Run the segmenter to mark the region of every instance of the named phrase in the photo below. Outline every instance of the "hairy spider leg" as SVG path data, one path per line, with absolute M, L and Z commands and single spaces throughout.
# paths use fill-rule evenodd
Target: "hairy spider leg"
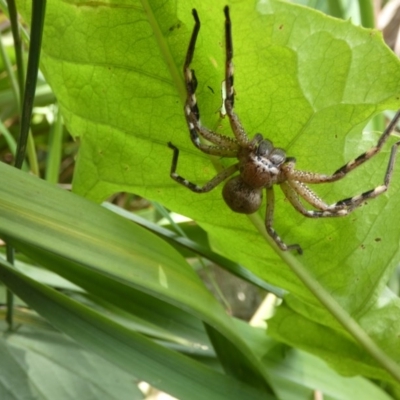
M 294 169 L 294 165 L 285 165 L 286 172 L 288 179 L 294 180 L 305 183 L 312 183 L 317 184 L 337 181 L 345 177 L 350 172 L 370 159 L 380 151 L 388 139 L 398 123 L 400 119 L 400 109 L 395 115 L 380 137 L 376 145 L 349 162 L 337 170 L 331 175 L 322 174 L 296 170 Z M 392 146 L 392 150 L 389 162 L 389 165 L 393 166 L 396 155 L 396 150 L 399 145 L 399 141 Z M 389 180 L 391 175 L 389 174 Z
M 366 152 L 357 157 L 356 159 L 351 161 L 344 166 L 338 169 L 333 175 L 334 176 L 338 174 L 346 174 L 371 158 L 378 153 L 379 153 L 383 146 L 386 142 L 397 125 L 399 121 L 400 117 L 400 109 L 395 115 L 386 128 L 378 140 L 377 145 L 371 148 Z M 396 150 L 399 145 L 399 142 L 392 146 L 391 157 L 390 156 L 389 167 L 391 164 L 393 169 Z
M 278 246 L 282 251 L 293 250 L 297 250 L 298 253 L 301 254 L 303 253 L 301 246 L 297 244 L 286 245 L 277 233 L 273 227 L 273 214 L 274 212 L 275 198 L 273 186 L 266 189 L 267 195 L 267 202 L 265 220 L 266 231 L 272 238 Z
M 232 59 L 233 59 L 233 47 L 231 23 L 229 11 L 229 6 L 224 6 L 225 22 L 225 39 L 226 55 L 225 78 L 225 84 L 226 92 L 225 105 L 226 113 L 230 121 L 231 128 L 239 145 L 245 147 L 249 145 L 250 141 L 238 117 L 233 111 L 234 107 L 234 67 Z
M 387 191 L 391 180 L 395 161 L 397 154 L 398 147 L 400 146 L 400 141 L 392 145 L 391 153 L 387 169 L 384 178 L 384 183 L 381 185 L 360 194 L 349 198 L 343 199 L 331 205 L 329 205 L 327 210 L 323 212 L 322 211 L 323 215 L 317 215 L 322 217 L 337 216 L 334 214 L 340 213 L 346 211 L 344 215 L 348 214 L 361 205 L 367 200 L 375 198 Z
M 202 151 L 208 154 L 229 157 L 236 157 L 238 149 L 238 146 L 233 139 L 219 134 L 203 127 L 200 122 L 200 114 L 195 93 L 197 86 L 197 81 L 194 70 L 190 68 L 194 53 L 197 39 L 200 28 L 200 21 L 197 12 L 194 8 L 192 12 L 195 22 L 183 69 L 187 94 L 186 102 L 184 107 L 185 115 L 190 133 L 190 137 L 194 145 Z M 199 135 L 200 135 L 209 141 L 215 145 L 201 144 Z
M 395 128 L 400 118 L 400 111 L 398 111 L 380 137 L 376 145 L 353 160 L 349 162 L 340 168 L 332 175 L 327 175 L 296 170 L 294 169 L 295 161 L 291 160 L 283 166 L 287 180 L 286 185 L 281 185 L 282 189 L 295 209 L 307 217 L 313 218 L 324 217 L 335 217 L 347 215 L 367 200 L 372 199 L 387 191 L 392 175 L 398 147 L 400 146 L 400 141 L 395 143 L 392 147 L 387 169 L 385 175 L 383 184 L 353 197 L 346 198 L 330 205 L 325 204 L 314 192 L 304 185 L 304 183 L 323 183 L 336 181 L 342 179 L 350 172 L 370 159 L 380 151 L 392 132 Z M 319 210 L 307 210 L 299 200 L 299 196 Z
M 313 204 L 313 196 L 318 197 L 310 189 L 308 194 L 301 193 L 303 194 L 301 196 L 297 186 L 292 185 L 292 182 L 287 181 L 280 184 L 281 189 L 286 197 L 294 208 L 300 213 L 305 216 L 310 218 L 331 217 L 338 217 L 343 216 L 348 214 L 348 211 L 344 209 L 338 210 L 335 212 L 330 211 L 326 211 L 322 208 L 320 203 Z M 302 198 L 313 206 L 320 209 L 319 211 L 311 210 L 307 210 L 304 204 L 301 202 L 300 197 Z M 303 188 L 307 188 L 304 185 Z M 330 207 L 327 204 L 326 207 Z
M 196 193 L 202 193 L 209 192 L 237 171 L 239 167 L 239 163 L 234 164 L 229 167 L 224 169 L 218 173 L 215 177 L 202 186 L 199 186 L 187 180 L 176 173 L 177 166 L 179 154 L 179 149 L 170 142 L 169 141 L 168 145 L 173 151 L 173 158 L 171 166 L 170 175 L 172 179 Z

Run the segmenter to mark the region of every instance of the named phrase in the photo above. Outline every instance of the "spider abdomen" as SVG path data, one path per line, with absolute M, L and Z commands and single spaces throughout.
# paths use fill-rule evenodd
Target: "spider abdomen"
M 250 186 L 244 182 L 241 176 L 236 176 L 227 181 L 223 188 L 223 197 L 226 203 L 234 212 L 246 214 L 251 214 L 255 212 L 260 208 L 262 201 L 262 188 L 255 188 Z

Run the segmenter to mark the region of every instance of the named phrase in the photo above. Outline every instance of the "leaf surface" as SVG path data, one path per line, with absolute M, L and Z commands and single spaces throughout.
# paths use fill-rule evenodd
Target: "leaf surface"
M 320 326 L 337 329 L 337 325 L 288 267 L 296 255 L 282 255 L 270 246 L 271 240 L 262 235 L 257 227 L 263 225 L 264 207 L 256 215 L 249 217 L 232 213 L 222 201 L 221 186 L 204 195 L 195 194 L 168 178 L 172 153 L 165 144 L 170 140 L 181 149 L 178 172 L 191 181 L 202 184 L 214 176 L 218 167 L 229 165 L 229 159 L 212 160 L 195 149 L 190 141 L 182 109 L 185 97 L 181 70 L 193 24 L 190 7 L 197 8 L 202 24 L 193 64 L 199 81 L 197 96 L 204 126 L 229 135 L 228 121 L 218 119 L 221 83 L 224 78 L 223 2 L 165 2 L 104 4 L 55 1 L 48 5 L 42 57 L 43 70 L 59 101 L 70 132 L 82 140 L 74 184 L 75 191 L 99 202 L 118 190 L 133 192 L 161 202 L 169 208 L 195 219 L 208 233 L 216 250 L 247 267 L 269 282 L 287 290 L 305 302 L 296 308 L 296 313 L 311 321 L 318 315 Z M 348 21 L 340 21 L 299 6 L 270 0 L 255 4 L 243 1 L 231 4 L 235 55 L 235 72 L 236 110 L 250 136 L 261 132 L 297 159 L 298 169 L 331 173 L 376 143 L 379 133 L 362 130 L 373 116 L 387 109 L 396 109 L 400 103 L 400 70 L 398 60 L 384 44 L 380 33 L 354 26 Z M 360 320 L 373 307 L 399 259 L 400 225 L 394 224 L 400 205 L 400 171 L 396 167 L 389 191 L 346 218 L 316 220 L 306 219 L 294 211 L 277 191 L 275 227 L 286 243 L 300 243 L 305 253 L 299 260 L 351 315 Z M 381 184 L 390 151 L 389 143 L 382 153 L 340 182 L 316 187 L 316 192 L 329 203 L 358 194 Z M 388 338 L 369 325 L 364 328 L 382 345 Z M 390 354 L 400 362 L 400 353 L 397 348 Z M 387 327 L 379 315 L 374 314 L 378 324 Z M 307 342 L 303 335 L 296 343 Z

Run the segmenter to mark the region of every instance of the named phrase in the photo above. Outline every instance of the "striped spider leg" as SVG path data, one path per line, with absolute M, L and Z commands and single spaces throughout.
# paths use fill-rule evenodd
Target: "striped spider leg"
M 226 180 L 222 193 L 226 203 L 235 213 L 252 214 L 260 208 L 264 189 L 266 190 L 267 198 L 265 221 L 266 231 L 282 251 L 295 250 L 302 255 L 302 248 L 297 244 L 286 245 L 273 228 L 274 201 L 274 185 L 279 185 L 292 206 L 304 216 L 312 218 L 345 216 L 369 199 L 373 199 L 386 191 L 390 182 L 397 152 L 400 142 L 395 143 L 392 148 L 383 184 L 356 196 L 343 199 L 333 204 L 327 204 L 310 189 L 307 184 L 329 183 L 342 179 L 350 172 L 370 159 L 379 152 L 400 120 L 400 111 L 397 112 L 375 146 L 346 164 L 330 175 L 303 171 L 295 169 L 296 158 L 286 156 L 284 149 L 274 147 L 272 142 L 257 132 L 251 140 L 234 111 L 234 85 L 233 48 L 229 10 L 227 5 L 224 9 L 225 19 L 225 36 L 226 58 L 224 86 L 226 94 L 224 104 L 234 138 L 221 135 L 202 126 L 200 122 L 200 114 L 195 95 L 197 84 L 194 70 L 190 68 L 200 27 L 200 22 L 197 11 L 193 9 L 195 24 L 189 45 L 183 70 L 187 94 L 184 111 L 192 142 L 198 149 L 207 154 L 238 159 L 236 163 L 218 173 L 215 177 L 202 186 L 190 182 L 176 173 L 179 154 L 178 148 L 171 143 L 167 144 L 173 151 L 173 156 L 170 173 L 172 179 L 196 193 L 207 193 Z M 315 209 L 309 211 L 303 203 L 307 203 Z M 205 144 L 200 141 L 201 136 L 211 144 Z M 238 175 L 230 177 L 238 171 Z

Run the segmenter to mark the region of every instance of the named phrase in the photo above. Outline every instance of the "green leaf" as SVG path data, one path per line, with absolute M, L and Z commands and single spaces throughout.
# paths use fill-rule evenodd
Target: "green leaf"
M 62 334 L 50 328 L 30 326 L 26 323 L 15 332 L 7 332 L 6 323 L 1 321 L 0 328 L 3 333 L 0 339 L 0 367 L 2 378 L 0 382 L 0 392 L 3 398 L 20 400 L 25 399 L 57 399 L 61 400 L 80 399 L 143 399 L 144 395 L 140 392 L 132 375 L 100 357 L 84 349 Z
M 0 164 L 0 185 L 2 193 L 0 197 L 0 235 L 35 260 L 101 299 L 125 310 L 149 320 L 163 314 L 161 321 L 166 329 L 179 331 L 175 324 L 183 325 L 186 333 L 196 340 L 202 339 L 202 332 L 197 333 L 199 323 L 194 323 L 192 318 L 187 318 L 187 313 L 212 326 L 224 337 L 237 360 L 241 360 L 240 367 L 236 368 L 236 377 L 244 380 L 243 371 L 251 373 L 254 381 L 258 381 L 258 386 L 264 386 L 268 376 L 256 354 L 252 353 L 243 338 L 236 334 L 232 320 L 206 289 L 198 277 L 179 254 L 165 242 L 153 234 L 94 203 L 35 178 L 4 164 Z M 1 279 L 25 301 L 65 332 L 74 337 L 74 332 L 67 329 L 58 319 L 54 323 L 54 315 L 47 315 L 45 305 L 36 303 L 29 296 L 29 289 L 26 285 L 24 290 L 13 280 L 23 274 L 15 272 L 16 277 L 6 275 Z M 163 306 L 163 302 L 167 303 L 170 307 Z
M 204 363 L 216 363 L 210 351 L 198 351 L 204 346 L 210 346 L 196 330 L 199 326 L 193 323 L 194 318 L 179 309 L 143 293 L 144 287 L 135 289 L 135 273 L 140 272 L 140 262 L 129 265 L 130 276 L 116 275 L 111 269 L 103 273 L 99 265 L 108 261 L 104 248 L 113 244 L 113 238 L 124 243 L 124 232 L 129 231 L 131 243 L 135 242 L 134 228 L 130 224 L 96 205 L 12 168 L 0 164 L 0 185 L 2 194 L 0 204 L 0 229 L 7 230 L 7 237 L 23 249 L 28 248 L 28 253 L 77 283 L 82 283 L 92 294 L 103 295 L 94 311 L 49 288 L 49 283 L 68 288 L 65 284 L 35 270 L 31 271 L 25 267 L 21 270 L 45 281 L 45 286 L 0 260 L 0 279 L 28 303 L 55 325 L 82 345 L 136 376 L 172 393 L 179 394 L 181 398 L 203 398 L 208 395 L 212 398 L 258 398 L 258 393 L 238 381 L 207 369 L 160 346 L 142 335 L 180 344 L 180 350 L 190 353 Z M 243 367 L 243 360 L 238 360 L 240 341 L 245 341 L 246 349 L 263 363 L 256 366 L 269 376 L 274 376 L 273 385 L 277 393 L 293 396 L 297 393 L 306 393 L 308 399 L 311 389 L 317 387 L 334 398 L 343 398 L 343 394 L 357 390 L 360 394 L 372 392 L 377 399 L 385 397 L 365 380 L 340 378 L 318 363 L 314 371 L 306 356 L 307 365 L 295 358 L 280 357 L 272 350 L 276 343 L 265 335 L 264 330 L 253 328 L 242 322 L 231 320 L 231 346 L 215 328 L 213 334 L 221 351 L 228 350 L 223 356 L 226 361 L 230 359 Z M 97 267 L 89 268 L 85 265 L 75 265 L 85 252 L 92 254 L 90 242 L 96 242 L 98 246 L 96 255 L 90 263 Z M 69 254 L 63 262 L 41 247 L 48 247 L 53 253 L 64 253 L 64 247 L 74 245 L 76 251 Z M 136 316 L 136 326 L 121 312 L 116 307 L 127 310 Z M 120 260 L 119 254 L 127 253 L 120 246 L 110 263 L 116 266 Z M 214 314 L 213 318 L 204 314 L 204 320 L 223 318 L 215 308 L 209 311 Z M 42 245 L 33 252 L 35 242 Z M 215 325 L 222 332 L 221 321 Z M 101 221 L 108 223 L 107 228 L 101 226 Z M 120 232 L 112 230 L 118 224 Z M 70 235 L 60 235 L 67 229 Z M 267 398 L 265 391 L 259 398 Z M 32 244 L 21 243 L 21 238 Z M 65 218 L 71 222 L 65 227 Z M 197 295 L 199 302 L 205 300 Z M 256 378 L 253 374 L 248 380 Z M 311 380 L 305 379 L 310 374 Z M 296 326 L 293 331 L 299 332 Z M 108 306 L 111 302 L 115 307 Z
M 104 207 L 142 226 L 166 240 L 180 250 L 184 248 L 191 250 L 183 256 L 187 257 L 197 255 L 204 257 L 222 267 L 226 270 L 246 281 L 247 281 L 269 292 L 273 293 L 278 297 L 283 297 L 284 292 L 279 288 L 273 286 L 262 280 L 250 271 L 242 266 L 210 250 L 209 245 L 198 240 L 194 241 L 186 237 L 179 236 L 174 232 L 159 225 L 151 222 L 143 218 L 136 214 L 127 211 L 109 203 L 103 203 Z M 191 224 L 186 227 L 194 231 L 197 239 L 204 239 L 202 234 L 204 233 L 198 225 Z M 196 232 L 201 230 L 201 232 Z
M 316 312 L 310 317 L 313 309 L 289 295 L 286 303 L 280 306 L 273 319 L 269 320 L 269 334 L 278 340 L 313 353 L 324 359 L 339 372 L 346 376 L 352 376 L 356 373 L 376 379 L 391 381 L 398 385 L 396 381 L 377 365 L 376 361 L 355 343 L 353 339 L 337 325 L 332 330 L 323 322 L 324 314 Z M 400 305 L 399 298 L 394 296 L 387 288 L 373 307 L 365 314 L 359 318 L 360 325 L 372 338 L 380 344 L 382 349 L 396 361 L 398 357 L 398 346 L 397 333 L 400 328 L 398 320 Z
M 263 363 L 273 377 L 272 382 L 274 390 L 278 397 L 286 400 L 309 399 L 315 397 L 315 391 L 320 391 L 325 399 L 350 399 L 354 398 L 365 399 L 387 399 L 391 398 L 380 388 L 369 380 L 359 376 L 350 378 L 335 373 L 323 360 L 297 349 L 288 347 L 265 336 L 263 330 L 255 329 L 242 321 L 236 321 L 237 329 L 241 335 L 246 337 L 254 352 L 258 353 L 262 358 Z M 300 336 L 303 332 L 294 326 L 290 334 Z
M 118 7 L 101 6 L 94 2 L 82 8 L 68 2 L 54 1 L 48 5 L 42 56 L 43 70 L 58 99 L 69 130 L 82 141 L 73 189 L 97 202 L 118 191 L 133 192 L 161 202 L 167 207 L 195 219 L 209 233 L 214 249 L 252 270 L 270 283 L 286 289 L 306 302 L 300 306 L 305 318 L 311 322 L 316 314 L 322 329 L 341 329 L 287 266 L 294 263 L 294 256 L 339 301 L 341 306 L 358 320 L 374 305 L 399 259 L 400 226 L 392 221 L 400 206 L 400 197 L 395 195 L 400 189 L 399 169 L 396 165 L 389 191 L 346 218 L 316 220 L 306 219 L 294 211 L 277 191 L 275 227 L 286 243 L 300 243 L 305 251 L 303 256 L 276 253 L 258 227 L 263 225 L 264 207 L 255 215 L 248 217 L 232 213 L 222 201 L 220 187 L 205 195 L 196 195 L 168 178 L 172 154 L 165 144 L 170 140 L 181 149 L 179 173 L 200 185 L 216 174 L 212 161 L 194 148 L 190 141 L 182 109 L 185 96 L 181 70 L 193 24 L 190 7 L 197 8 L 202 24 L 193 64 L 199 82 L 197 96 L 204 126 L 229 135 L 228 122 L 218 119 L 217 112 L 221 105 L 220 90 L 224 72 L 223 27 L 223 1 L 182 2 L 118 3 Z M 270 0 L 254 4 L 246 1 L 234 2 L 231 7 L 235 53 L 235 71 L 236 111 L 250 135 L 260 131 L 297 159 L 297 169 L 331 173 L 376 143 L 379 133 L 361 132 L 371 118 L 382 111 L 400 107 L 400 71 L 398 59 L 384 44 L 380 32 L 353 26 L 350 21 L 340 21 L 299 6 Z M 317 193 L 329 203 L 358 194 L 381 184 L 391 148 L 389 143 L 382 153 L 341 181 L 316 187 Z M 387 339 L 394 341 L 397 335 L 379 314 L 373 323 L 385 327 L 377 333 L 371 325 L 363 326 L 383 348 Z M 296 345 L 310 343 L 314 336 L 306 332 L 296 338 Z M 400 361 L 399 348 L 390 353 L 395 360 Z M 229 164 L 230 160 L 213 160 L 217 166 Z M 26 10 L 30 2 L 22 2 Z
M 93 351 L 127 371 L 161 389 L 181 398 L 202 399 L 206 396 L 217 399 L 224 399 L 228 396 L 233 399 L 250 398 L 271 398 L 265 393 L 261 393 L 246 385 L 225 375 L 215 372 L 184 356 L 165 348 L 87 308 L 46 286 L 34 281 L 18 272 L 6 263 L 0 260 L 0 278 L 18 295 L 30 304 L 57 327 L 88 349 Z
M 178 10 L 170 3 L 161 7 L 154 1 L 144 9 L 133 7 L 99 7 L 95 4 L 82 9 L 67 3 L 54 1 L 48 8 L 43 47 L 43 69 L 57 96 L 70 131 L 82 139 L 74 190 L 99 201 L 115 191 L 127 190 L 161 201 L 167 206 L 195 219 L 208 231 L 219 250 L 252 269 L 269 281 L 303 296 L 307 293 L 277 255 L 268 248 L 257 230 L 245 216 L 233 214 L 222 202 L 219 188 L 206 195 L 193 194 L 168 178 L 172 153 L 165 145 L 170 139 L 183 151 L 178 171 L 199 184 L 214 175 L 210 160 L 191 146 L 182 110 L 183 88 L 180 70 L 193 24 L 189 5 L 180 4 Z M 353 26 L 349 21 L 340 21 L 301 7 L 269 0 L 256 10 L 245 1 L 231 6 L 235 50 L 237 111 L 249 133 L 263 132 L 298 159 L 298 168 L 329 173 L 370 146 L 378 136 L 367 134 L 361 142 L 360 130 L 373 115 L 387 108 L 397 106 L 400 89 L 400 68 L 396 58 L 383 43 L 380 33 Z M 397 196 L 391 196 L 399 186 L 396 172 L 389 193 L 357 211 L 352 217 L 340 219 L 308 220 L 299 215 L 278 197 L 275 228 L 288 243 L 299 241 L 306 252 L 300 260 L 318 275 L 322 275 L 324 284 L 340 296 L 351 286 L 359 295 L 343 304 L 353 311 L 364 306 L 372 288 L 366 289 L 366 280 L 376 282 L 375 290 L 395 265 L 395 257 L 381 258 L 385 254 L 392 255 L 399 238 L 399 228 L 387 229 L 387 220 L 397 205 Z M 205 4 L 195 4 L 203 23 L 193 64 L 199 81 L 198 100 L 204 125 L 214 128 L 221 123 L 214 112 L 222 105 L 219 94 L 224 72 L 224 57 L 220 42 L 223 32 L 222 3 L 214 3 L 210 11 Z M 388 154 L 384 153 L 343 182 L 316 188 L 329 201 L 347 197 L 381 183 Z M 360 266 L 369 272 L 357 280 L 353 277 L 360 272 Z M 227 121 L 222 121 L 222 132 L 228 132 Z M 331 254 L 340 254 L 339 260 Z

